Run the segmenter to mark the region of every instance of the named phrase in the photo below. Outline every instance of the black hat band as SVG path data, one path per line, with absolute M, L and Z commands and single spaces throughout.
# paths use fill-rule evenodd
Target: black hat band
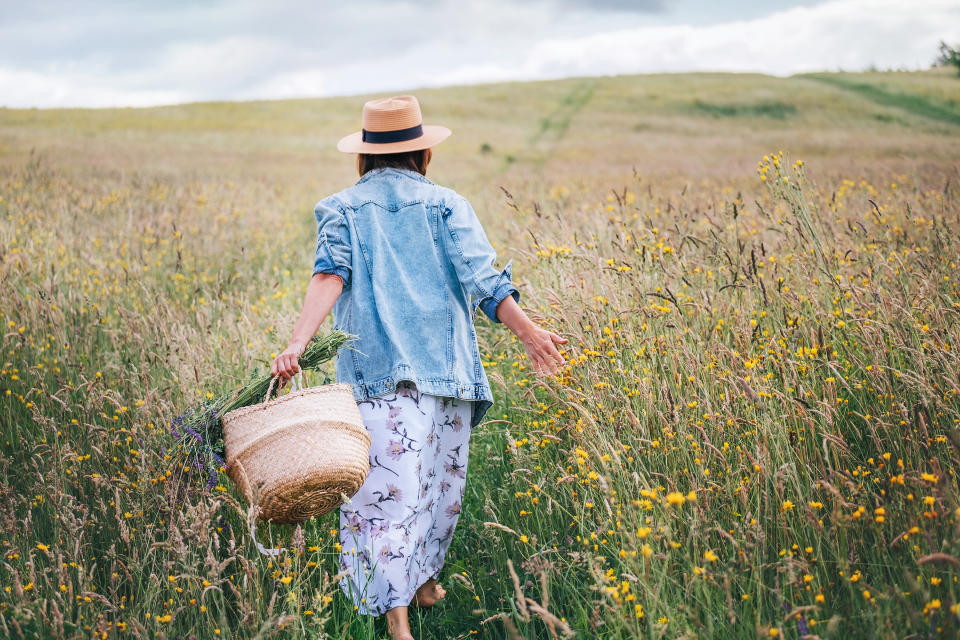
M 386 131 L 369 131 L 362 128 L 362 141 L 378 144 L 390 143 L 406 141 L 418 138 L 423 135 L 422 125 L 416 125 L 416 126 L 400 130 Z

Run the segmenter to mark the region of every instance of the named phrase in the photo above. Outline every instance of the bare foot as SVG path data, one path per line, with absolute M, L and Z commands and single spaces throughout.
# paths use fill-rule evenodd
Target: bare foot
M 415 640 L 410 630 L 407 612 L 407 607 L 396 607 L 386 612 L 387 625 L 391 640 Z
M 445 591 L 434 579 L 430 579 L 419 587 L 412 600 L 411 605 L 423 608 L 427 608 L 432 606 L 445 597 Z

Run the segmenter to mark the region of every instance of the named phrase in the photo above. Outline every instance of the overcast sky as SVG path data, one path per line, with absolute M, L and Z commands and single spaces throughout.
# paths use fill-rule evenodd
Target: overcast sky
M 782 75 L 811 70 L 860 70 L 872 65 L 882 68 L 927 68 L 934 59 L 939 41 L 960 42 L 960 0 L 726 0 L 515 0 L 217 1 L 129 1 L 61 2 L 0 0 L 0 105 L 17 107 L 92 106 L 141 106 L 192 101 L 325 96 L 406 90 L 429 86 L 589 75 L 706 70 L 763 72 Z

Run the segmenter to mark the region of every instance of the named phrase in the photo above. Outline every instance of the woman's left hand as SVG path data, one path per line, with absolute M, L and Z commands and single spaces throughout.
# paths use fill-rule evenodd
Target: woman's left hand
M 557 349 L 557 345 L 567 344 L 568 339 L 562 337 L 553 332 L 531 325 L 531 329 L 525 332 L 521 332 L 518 336 L 538 376 L 554 375 L 566 361 Z
M 282 378 L 281 387 L 295 374 L 300 370 L 299 359 L 305 349 L 305 344 L 297 342 L 291 342 L 287 348 L 280 354 L 274 360 L 271 367 L 271 378 L 280 375 Z

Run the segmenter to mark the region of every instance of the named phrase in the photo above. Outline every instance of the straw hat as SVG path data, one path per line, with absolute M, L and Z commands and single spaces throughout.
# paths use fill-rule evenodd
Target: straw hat
M 381 154 L 405 152 L 430 148 L 448 137 L 452 133 L 448 128 L 437 125 L 423 125 L 420 106 L 415 96 L 405 95 L 368 101 L 364 104 L 362 118 L 362 130 L 344 137 L 337 143 L 337 150 L 348 153 Z

